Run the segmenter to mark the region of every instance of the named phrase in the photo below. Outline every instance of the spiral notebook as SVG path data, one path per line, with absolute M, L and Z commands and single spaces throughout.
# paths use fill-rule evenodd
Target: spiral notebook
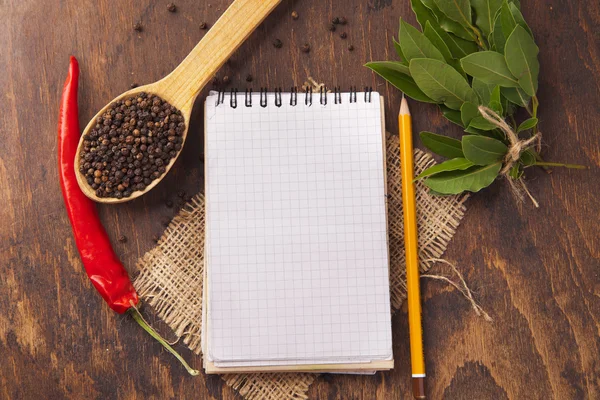
M 233 92 L 211 92 L 205 102 L 205 143 L 206 213 L 204 310 L 202 343 L 206 373 L 292 371 L 363 373 L 393 368 L 388 257 L 383 99 L 375 92 L 267 93 Z

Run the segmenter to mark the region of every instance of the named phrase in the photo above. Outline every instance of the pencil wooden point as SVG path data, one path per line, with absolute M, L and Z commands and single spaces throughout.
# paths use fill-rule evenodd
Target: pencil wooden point
M 403 95 L 402 99 L 399 114 L 402 115 L 410 115 L 410 111 L 408 105 L 408 103 L 405 97 Z

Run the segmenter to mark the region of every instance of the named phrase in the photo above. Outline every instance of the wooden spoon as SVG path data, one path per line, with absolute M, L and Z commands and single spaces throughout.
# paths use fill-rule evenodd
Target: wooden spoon
M 120 199 L 96 196 L 95 190 L 88 184 L 83 174 L 79 171 L 81 159 L 79 155 L 83 145 L 83 138 L 96 124 L 97 117 L 101 116 L 113 102 L 125 97 L 130 97 L 136 93 L 145 92 L 159 96 L 175 107 L 180 110 L 185 119 L 186 126 L 183 135 L 183 144 L 187 136 L 192 108 L 197 95 L 232 54 L 275 7 L 279 4 L 281 0 L 235 0 L 204 37 L 195 47 L 177 68 L 164 78 L 154 83 L 142 86 L 128 91 L 118 96 L 98 112 L 87 125 L 79 142 L 75 163 L 75 171 L 78 183 L 85 195 L 95 201 L 103 203 L 119 203 L 129 201 L 142 195 L 154 188 L 167 174 L 175 162 L 181 152 L 171 159 L 164 174 L 155 180 L 142 191 L 134 191 L 130 197 Z

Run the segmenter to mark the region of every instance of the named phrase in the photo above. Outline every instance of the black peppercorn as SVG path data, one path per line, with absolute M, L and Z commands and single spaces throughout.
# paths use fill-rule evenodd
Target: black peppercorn
M 133 27 L 134 30 L 138 32 L 141 32 L 143 29 L 143 24 L 142 26 L 141 22 L 136 22 Z
M 340 38 L 345 39 L 347 38 L 347 36 L 346 32 L 342 32 L 341 34 L 340 32 Z
M 224 84 L 228 84 L 230 80 L 229 76 L 225 75 L 222 79 L 222 81 Z
M 291 15 L 292 19 L 297 20 L 299 17 L 298 13 L 296 11 L 292 11 Z
M 301 51 L 305 53 L 308 53 L 310 50 L 310 45 L 307 43 L 306 43 L 301 46 Z
M 334 32 L 336 29 L 336 25 L 332 23 L 330 23 L 329 25 L 328 23 L 327 29 L 332 32 Z
M 207 24 L 206 22 L 201 22 L 199 26 L 200 29 L 202 30 L 206 30 L 208 25 Z
M 118 241 L 122 243 L 126 243 L 127 241 L 127 237 L 125 235 L 121 235 L 118 237 Z
M 275 39 L 273 42 L 273 46 L 276 48 L 281 48 L 283 44 L 281 40 L 279 39 Z
M 133 82 L 130 86 L 131 89 L 137 88 L 139 85 L 139 84 L 134 82 L 134 84 Z
M 348 47 L 348 51 L 353 51 L 354 50 L 354 46 L 353 45 L 349 45 Z
M 341 17 L 340 19 L 339 17 L 339 24 L 342 25 L 346 25 L 347 23 L 347 19 L 345 17 Z
M 167 6 L 167 10 L 170 12 L 176 12 L 177 8 L 175 4 L 173 3 L 169 3 Z
M 179 195 L 177 196 L 181 198 L 185 197 L 186 193 L 185 191 L 181 190 L 179 191 L 178 191 L 177 195 Z
M 171 200 L 166 200 L 165 204 L 167 208 L 172 208 L 173 206 L 173 201 Z
M 337 25 L 338 23 L 339 25 L 340 21 L 339 17 L 335 17 L 332 19 L 332 23 Z
M 253 78 L 251 74 L 248 74 L 246 77 L 246 81 L 248 82 L 252 82 Z

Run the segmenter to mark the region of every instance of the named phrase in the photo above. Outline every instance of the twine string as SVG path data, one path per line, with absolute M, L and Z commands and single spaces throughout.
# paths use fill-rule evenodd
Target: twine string
M 541 133 L 539 132 L 527 139 L 520 140 L 516 132 L 507 124 L 507 122 L 493 110 L 484 106 L 478 107 L 480 113 L 484 119 L 494 125 L 504 133 L 510 142 L 510 146 L 504 160 L 504 166 L 500 172 L 508 181 L 512 192 L 519 201 L 522 201 L 525 193 L 537 209 L 540 205 L 530 192 L 522 178 L 512 179 L 509 175 L 510 171 L 520 158 L 522 153 L 536 144 L 539 147 L 541 143 Z

